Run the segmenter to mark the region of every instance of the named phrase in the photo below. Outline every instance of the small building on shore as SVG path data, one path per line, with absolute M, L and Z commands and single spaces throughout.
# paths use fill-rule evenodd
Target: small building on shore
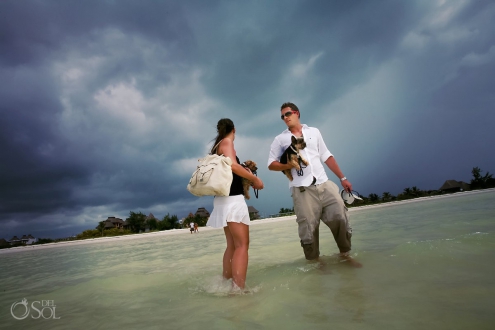
M 11 246 L 16 245 L 30 245 L 34 243 L 38 242 L 38 239 L 29 234 L 30 235 L 24 235 L 20 238 L 16 237 L 18 236 L 13 236 L 10 240 L 0 239 L 0 246 L 4 246 L 7 245 Z
M 196 211 L 195 216 L 198 215 L 203 218 L 208 218 L 210 217 L 210 213 L 203 207 L 201 207 Z
M 113 217 L 109 217 L 104 221 L 105 229 L 119 228 L 120 229 L 124 227 L 125 223 L 122 219 L 111 216 Z
M 33 237 L 30 233 L 29 235 L 23 235 L 21 239 L 21 241 L 23 244 L 30 245 L 38 241 L 38 239 Z
M 259 211 L 255 208 L 252 206 L 248 206 L 248 210 L 250 217 L 250 219 L 255 220 L 255 219 L 259 219 L 260 218 L 259 213 Z
M 21 240 L 16 236 L 14 236 L 10 239 L 9 243 L 12 245 L 21 244 Z
M 470 185 L 462 181 L 451 180 L 447 180 L 439 189 L 441 191 L 447 193 L 452 193 L 462 191 L 471 190 Z

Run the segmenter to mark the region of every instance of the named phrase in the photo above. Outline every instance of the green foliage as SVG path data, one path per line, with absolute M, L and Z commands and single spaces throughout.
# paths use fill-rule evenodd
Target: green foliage
M 128 218 L 126 219 L 128 223 L 129 227 L 130 230 L 135 233 L 138 233 L 145 230 L 146 222 L 146 215 L 141 212 L 136 213 L 130 210 L 130 214 Z
M 180 227 L 179 220 L 178 222 L 178 217 L 175 215 L 170 216 L 170 214 L 168 214 L 164 216 L 162 220 L 158 222 L 157 227 L 157 229 L 161 231 L 164 230 L 176 229 Z
M 147 220 L 147 225 L 150 231 L 154 231 L 155 230 L 158 228 L 158 223 L 157 219 L 153 218 L 151 218 Z
M 293 213 L 294 213 L 294 208 L 281 208 L 279 212 L 280 214 Z
M 104 230 L 104 237 L 109 237 L 116 236 L 133 234 L 133 232 L 132 231 L 127 229 L 112 228 L 110 229 Z
M 103 230 L 105 229 L 105 225 L 104 221 L 100 221 L 98 224 L 98 227 L 97 225 L 96 229 L 101 232 L 101 236 L 103 236 Z
M 95 230 L 86 230 L 76 236 L 76 239 L 83 239 L 113 236 L 124 235 L 142 232 L 149 228 L 150 231 L 161 230 L 166 230 L 180 228 L 178 217 L 174 215 L 167 214 L 161 221 L 154 218 L 147 219 L 147 216 L 141 212 L 136 212 L 130 211 L 129 217 L 126 219 L 127 221 L 128 228 L 124 229 L 115 228 L 109 229 L 104 229 L 105 225 L 104 221 L 100 221 Z M 198 219 L 197 223 L 199 224 L 207 221 L 202 221 L 202 219 Z
M 422 190 L 415 186 L 414 186 L 411 188 L 408 187 L 404 189 L 402 193 L 397 196 L 397 199 L 401 200 L 415 198 L 428 195 L 428 193 Z
M 411 195 L 416 198 L 417 197 L 419 197 L 424 196 L 424 192 L 416 187 L 417 186 L 413 186 L 411 190 Z
M 187 220 L 189 219 L 188 223 L 192 222 L 191 221 L 198 224 L 198 226 L 206 226 L 207 220 L 208 222 L 208 218 L 204 217 L 201 217 L 201 216 L 197 214 L 192 218 L 185 219 Z
M 369 194 L 368 198 L 371 203 L 376 203 L 380 201 L 380 199 L 378 195 L 374 193 L 370 193 L 372 194 Z
M 85 239 L 92 238 L 101 237 L 101 234 L 99 230 L 97 229 L 92 230 L 90 229 L 91 230 L 86 230 L 76 236 L 76 239 Z
M 36 242 L 31 245 L 35 245 L 42 244 L 50 243 L 54 242 L 54 240 L 49 238 L 39 238 Z
M 473 176 L 473 178 L 471 181 L 471 188 L 474 189 L 481 189 L 495 187 L 495 180 L 493 177 L 493 175 L 488 172 L 483 176 L 482 175 L 482 170 L 478 167 L 474 167 L 471 172 Z
M 389 193 L 391 192 L 384 192 L 382 195 L 382 201 L 385 202 L 391 201 L 393 196 Z
M 133 232 L 132 231 L 127 229 L 111 228 L 112 229 L 107 229 L 102 231 L 102 232 L 98 229 L 90 230 L 86 230 L 76 236 L 77 240 L 94 238 L 103 237 L 108 237 L 124 235 L 133 234 Z

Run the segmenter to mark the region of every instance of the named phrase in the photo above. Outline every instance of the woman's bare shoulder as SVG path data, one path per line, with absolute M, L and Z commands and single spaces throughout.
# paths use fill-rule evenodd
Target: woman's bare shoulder
M 235 160 L 235 155 L 236 153 L 234 148 L 234 144 L 232 140 L 230 139 L 225 139 L 220 143 L 219 148 L 219 150 L 221 154 L 228 155 L 233 155 Z

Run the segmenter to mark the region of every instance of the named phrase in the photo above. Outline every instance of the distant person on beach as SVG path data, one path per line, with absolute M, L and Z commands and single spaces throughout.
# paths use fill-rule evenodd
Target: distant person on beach
M 194 231 L 195 233 L 200 231 L 198 229 L 198 224 L 196 223 L 194 223 Z
M 233 280 L 233 289 L 244 289 L 247 271 L 248 261 L 249 235 L 249 229 L 250 219 L 247 205 L 245 201 L 243 193 L 242 178 L 250 180 L 254 189 L 263 189 L 263 182 L 248 169 L 241 166 L 234 147 L 234 142 L 236 131 L 234 124 L 230 119 L 225 118 L 218 121 L 217 128 L 217 135 L 213 146 L 210 152 L 229 157 L 232 161 L 233 180 L 230 188 L 230 192 L 229 196 L 215 196 L 213 203 L 214 207 L 206 226 L 218 228 L 223 228 L 226 237 L 227 245 L 223 258 L 223 278 Z
M 277 136 L 271 144 L 268 162 L 269 170 L 276 171 L 291 170 L 293 180 L 288 182 L 292 195 L 300 242 L 307 260 L 317 260 L 320 254 L 319 245 L 319 228 L 321 219 L 330 228 L 340 252 L 338 257 L 352 262 L 356 267 L 361 265 L 350 257 L 352 231 L 344 202 L 340 195 L 338 186 L 327 178 L 322 162 L 326 164 L 331 171 L 339 178 L 344 190 L 351 192 L 352 184 L 343 174 L 334 157 L 327 148 L 320 132 L 317 128 L 311 127 L 300 123 L 300 111 L 294 103 L 284 103 L 281 107 L 281 118 L 288 128 Z M 309 163 L 306 167 L 302 166 L 299 172 L 290 163 L 284 164 L 280 157 L 291 144 L 292 136 L 296 138 L 304 137 L 306 147 L 300 151 L 301 156 Z
M 192 222 L 190 222 L 189 226 L 190 224 L 190 232 L 192 235 L 195 229 L 194 228 L 194 223 Z

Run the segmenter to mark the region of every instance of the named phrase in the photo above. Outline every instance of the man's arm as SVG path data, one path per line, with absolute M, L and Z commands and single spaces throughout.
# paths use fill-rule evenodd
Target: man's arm
M 342 181 L 341 179 L 345 177 L 341 170 L 340 169 L 334 157 L 330 156 L 325 162 L 325 163 L 328 167 L 339 179 L 344 189 L 349 192 L 352 190 L 352 185 L 349 180 L 346 179 Z
M 268 167 L 269 170 L 274 171 L 282 171 L 287 169 L 291 169 L 293 166 L 290 164 L 283 164 L 277 161 L 273 161 Z
M 268 161 L 268 169 L 272 171 L 281 171 L 289 169 L 291 169 L 293 166 L 289 164 L 283 164 L 279 162 L 280 158 L 284 151 L 282 147 L 277 138 L 275 138 L 270 147 L 270 151 Z

